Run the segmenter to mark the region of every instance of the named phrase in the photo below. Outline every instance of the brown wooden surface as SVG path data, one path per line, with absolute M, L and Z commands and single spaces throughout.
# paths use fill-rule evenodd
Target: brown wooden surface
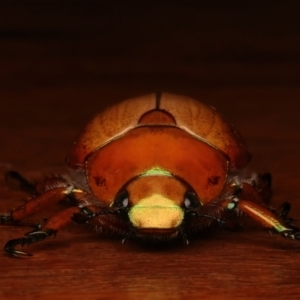
M 91 116 L 107 105 L 125 98 L 159 90 L 184 94 L 195 97 L 214 106 L 239 128 L 247 142 L 253 158 L 248 171 L 270 171 L 274 178 L 274 206 L 288 200 L 292 205 L 291 215 L 300 227 L 300 122 L 299 113 L 300 107 L 299 2 L 273 2 L 256 5 L 239 4 L 222 6 L 186 4 L 176 1 L 159 4 L 155 2 L 123 2 L 78 1 L 72 5 L 67 1 L 52 2 L 28 1 L 24 4 L 0 1 L 0 162 L 1 174 L 10 169 L 17 169 L 33 180 L 49 172 L 65 172 L 64 159 L 77 133 Z M 14 259 L 7 256 L 2 249 L 7 240 L 22 236 L 30 228 L 6 226 L 0 226 L 0 299 L 300 299 L 300 243 L 285 240 L 279 236 L 272 236 L 253 223 L 246 221 L 244 228 L 238 232 L 214 231 L 201 239 L 192 240 L 189 246 L 181 245 L 159 249 L 145 247 L 133 242 L 122 244 L 119 239 L 103 238 L 82 227 L 68 227 L 56 237 L 26 248 L 35 255 L 28 259 Z M 24 195 L 9 189 L 1 179 L 0 190 L 0 211 L 14 207 L 21 203 Z M 49 211 L 40 217 L 48 216 Z

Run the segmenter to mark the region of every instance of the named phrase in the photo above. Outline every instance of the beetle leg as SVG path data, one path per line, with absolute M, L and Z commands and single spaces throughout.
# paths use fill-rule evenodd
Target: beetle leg
M 19 189 L 28 193 L 33 194 L 36 192 L 35 185 L 34 183 L 30 182 L 17 172 L 15 171 L 9 171 L 5 173 L 5 179 L 6 181 L 9 186 L 15 186 L 17 182 L 17 184 Z
M 72 218 L 75 222 L 80 224 L 90 222 L 88 221 L 92 220 L 97 217 L 102 215 L 106 215 L 111 214 L 109 215 L 115 214 L 119 214 L 125 210 L 121 208 L 105 208 L 94 206 L 82 206 L 79 213 L 75 213 Z
M 223 209 L 214 203 L 215 204 L 211 204 L 194 208 L 189 208 L 185 210 L 185 219 L 180 229 L 180 234 L 183 240 L 186 242 L 186 236 L 197 232 L 204 228 L 209 227 L 213 222 L 218 223 L 221 228 L 227 229 L 230 225 L 223 217 Z
M 28 245 L 32 243 L 35 243 L 43 240 L 47 237 L 54 234 L 55 233 L 43 231 L 36 231 L 34 232 L 28 233 L 27 236 L 20 238 L 14 239 L 7 242 L 4 248 L 6 252 L 10 255 L 15 257 L 26 256 L 31 256 L 32 254 L 23 251 L 17 250 L 15 248 L 16 246 L 21 245 L 22 247 L 27 244 Z
M 89 194 L 83 190 L 75 189 L 73 185 L 66 183 L 64 187 L 58 187 L 50 189 L 39 195 L 7 214 L 0 214 L 0 223 L 5 223 L 12 222 L 16 223 L 46 208 L 63 200 L 67 195 L 72 194 L 79 203 L 85 199 Z M 15 250 L 15 246 L 34 243 L 42 240 L 51 235 L 54 235 L 60 229 L 72 221 L 72 217 L 75 213 L 79 213 L 81 210 L 79 206 L 75 206 L 64 210 L 51 218 L 36 226 L 34 230 L 30 232 L 24 237 L 8 241 L 5 246 L 5 251 L 12 256 L 31 255 L 22 251 Z
M 92 205 L 81 206 L 81 209 L 79 213 L 75 213 L 72 217 L 73 221 L 80 224 L 86 224 L 90 225 L 98 232 L 106 233 L 112 235 L 122 236 L 123 237 L 128 238 L 133 235 L 132 228 L 128 219 L 127 213 L 128 213 L 127 208 L 119 207 L 102 207 L 98 204 Z
M 220 226 L 225 227 L 226 227 L 226 221 L 224 219 L 216 217 L 212 215 L 208 214 L 204 214 L 196 210 L 187 210 L 186 212 L 187 216 L 189 216 L 207 219 L 210 221 L 216 221 Z
M 72 216 L 76 213 L 80 212 L 80 208 L 77 206 L 75 207 L 71 207 L 62 211 L 51 218 L 43 225 L 39 228 L 28 233 L 23 237 L 11 240 L 7 242 L 5 246 L 5 250 L 9 255 L 17 257 L 24 256 L 31 256 L 31 254 L 26 252 L 14 249 L 18 245 L 22 246 L 27 245 L 41 241 L 50 236 L 56 235 L 59 230 L 67 225 L 72 222 Z
M 264 227 L 275 231 L 276 232 L 289 239 L 296 240 L 300 240 L 300 229 L 290 225 L 285 219 L 287 214 L 289 210 L 287 205 L 283 210 L 282 214 L 278 216 L 273 211 L 268 208 L 248 200 L 241 200 L 234 197 L 233 199 L 225 201 L 224 204 L 227 210 L 239 210 L 243 212 L 259 223 Z
M 51 205 L 59 202 L 65 198 L 69 194 L 74 190 L 74 186 L 61 177 L 54 177 L 46 178 L 43 182 L 35 184 L 28 181 L 22 176 L 18 172 L 10 171 L 5 174 L 5 177 L 8 182 L 12 180 L 19 182 L 19 186 L 22 190 L 32 193 L 33 198 L 28 200 L 26 203 L 7 213 L 0 213 L 0 223 L 7 223 L 11 222 L 16 223 L 20 222 L 22 219 L 26 218 Z
M 265 173 L 261 174 L 258 174 L 253 177 L 255 177 L 253 183 L 251 184 L 251 188 L 252 187 L 256 190 L 264 204 L 268 204 L 270 201 L 272 195 L 272 191 L 271 187 L 272 183 L 272 177 L 270 173 Z
M 65 197 L 73 191 L 74 187 L 73 185 L 68 185 L 65 187 L 61 187 L 52 189 L 44 192 L 43 194 L 39 195 L 22 205 L 8 213 L 4 213 L 0 214 L 0 223 L 4 223 L 11 222 L 17 223 L 26 218 L 44 209 L 49 206 L 57 203 L 64 199 Z
M 113 209 L 101 208 L 93 206 L 76 206 L 66 209 L 50 218 L 45 224 L 34 230 L 28 233 L 23 237 L 11 240 L 7 242 L 5 246 L 5 250 L 9 255 L 17 257 L 24 256 L 31 256 L 31 254 L 26 252 L 14 249 L 16 246 L 20 246 L 29 245 L 41 241 L 50 236 L 56 235 L 58 231 L 73 221 L 80 224 L 83 223 L 88 223 L 92 224 L 98 222 L 98 226 L 100 221 L 95 218 L 101 215 L 118 214 L 121 209 Z M 80 194 L 86 192 L 82 192 L 74 191 Z M 116 230 L 117 232 L 117 226 L 115 223 Z
M 253 201 L 259 204 L 264 206 L 268 204 L 271 197 L 271 174 L 267 173 L 262 174 L 255 174 L 248 178 L 242 179 L 238 177 L 233 177 L 231 181 L 229 182 L 228 187 L 228 191 L 233 195 L 240 198 Z

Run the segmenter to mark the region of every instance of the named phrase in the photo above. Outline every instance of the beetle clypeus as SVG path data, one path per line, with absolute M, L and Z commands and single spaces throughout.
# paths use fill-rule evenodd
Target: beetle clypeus
M 290 206 L 286 202 L 280 215 L 268 207 L 271 177 L 268 173 L 243 178 L 243 171 L 251 158 L 244 142 L 236 130 L 223 119 L 214 109 L 188 97 L 165 93 L 157 93 L 127 100 L 109 108 L 95 116 L 88 124 L 73 146 L 68 159 L 68 165 L 73 169 L 74 181 L 61 176 L 48 178 L 37 184 L 29 182 L 16 172 L 11 171 L 6 175 L 19 181 L 24 190 L 30 191 L 32 198 L 25 204 L 7 213 L 0 214 L 0 223 L 18 223 L 33 214 L 68 197 L 74 200 L 76 204 L 55 215 L 23 237 L 8 241 L 5 246 L 6 252 L 12 256 L 31 255 L 25 252 L 15 249 L 16 246 L 39 242 L 52 235 L 72 221 L 78 223 L 89 223 L 102 232 L 118 234 L 124 238 L 137 238 L 143 240 L 165 241 L 180 238 L 186 239 L 190 234 L 205 228 L 217 222 L 226 227 L 226 212 L 235 210 L 245 213 L 263 226 L 292 240 L 300 240 L 300 230 L 290 224 L 290 220 L 287 216 Z

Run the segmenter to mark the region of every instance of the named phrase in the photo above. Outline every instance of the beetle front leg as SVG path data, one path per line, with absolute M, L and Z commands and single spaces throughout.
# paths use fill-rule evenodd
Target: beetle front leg
M 15 257 L 26 256 L 31 256 L 32 254 L 23 251 L 17 250 L 14 248 L 19 245 L 23 246 L 25 245 L 29 245 L 29 244 L 44 240 L 47 237 L 54 234 L 53 232 L 49 231 L 50 232 L 44 231 L 35 231 L 37 232 L 32 232 L 27 234 L 27 236 L 20 238 L 14 239 L 7 242 L 4 248 L 6 252 L 10 255 Z
M 26 252 L 14 249 L 16 246 L 20 246 L 29 245 L 41 241 L 50 236 L 55 236 L 58 231 L 67 225 L 72 222 L 72 216 L 76 213 L 80 213 L 80 208 L 76 206 L 66 209 L 49 219 L 42 227 L 37 230 L 32 231 L 28 233 L 23 237 L 11 240 L 7 242 L 5 246 L 5 250 L 9 255 L 17 257 L 24 256 L 31 256 L 31 254 Z
M 24 204 L 13 210 L 8 213 L 0 213 L 0 223 L 8 223 L 10 222 L 17 223 L 26 218 L 44 209 L 61 201 L 69 194 L 73 191 L 74 187 L 75 186 L 69 185 L 65 187 L 60 187 L 56 188 L 46 191 L 42 194 L 30 200 Z
M 17 257 L 22 256 L 31 256 L 31 254 L 21 251 L 15 249 L 16 246 L 21 245 L 22 247 L 27 244 L 27 245 L 41 241 L 50 236 L 56 235 L 57 231 L 64 227 L 73 221 L 73 215 L 81 212 L 81 208 L 78 205 L 64 210 L 51 218 L 42 225 L 38 226 L 38 228 L 28 233 L 23 237 L 11 240 L 7 242 L 4 248 L 9 255 Z M 0 221 L 5 222 L 18 222 L 27 217 L 43 209 L 64 199 L 70 192 L 78 202 L 84 202 L 89 196 L 88 192 L 78 189 L 74 189 L 74 186 L 68 184 L 66 187 L 55 188 L 51 190 L 47 191 L 14 210 L 9 214 L 0 216 Z
M 241 200 L 237 198 L 233 198 L 232 200 L 228 200 L 224 202 L 224 204 L 227 210 L 239 210 L 249 216 L 253 219 L 259 223 L 264 227 L 274 231 L 279 234 L 286 238 L 293 240 L 300 240 L 300 229 L 290 225 L 288 220 L 286 216 L 289 210 L 286 206 L 285 208 L 284 206 L 282 216 L 279 216 L 269 209 L 251 201 L 247 200 Z
M 89 197 L 89 194 L 83 190 L 77 189 L 71 184 L 67 183 L 64 179 L 56 178 L 56 184 L 61 186 L 59 187 L 54 187 L 50 185 L 45 186 L 44 192 L 30 200 L 24 204 L 8 213 L 4 213 L 0 214 L 0 223 L 17 223 L 30 216 L 44 209 L 61 201 L 71 193 L 79 203 L 83 201 Z M 5 251 L 12 256 L 27 255 L 31 255 L 21 251 L 15 250 L 15 246 L 29 244 L 41 241 L 47 237 L 55 234 L 61 228 L 65 226 L 72 221 L 71 215 L 80 212 L 80 208 L 77 206 L 65 210 L 50 219 L 43 225 L 39 225 L 37 229 L 29 233 L 24 237 L 11 240 L 5 244 Z
M 128 232 L 122 228 L 121 224 L 123 223 L 118 224 L 118 219 L 108 220 L 103 219 L 102 222 L 99 218 L 100 216 L 111 215 L 116 215 L 123 212 L 122 210 L 96 206 L 92 205 L 84 205 L 83 207 L 79 206 L 71 207 L 57 214 L 51 218 L 42 226 L 37 230 L 32 231 L 28 233 L 23 237 L 11 240 L 7 242 L 5 246 L 5 250 L 9 255 L 17 257 L 24 256 L 31 256 L 31 254 L 26 252 L 14 249 L 16 248 L 14 247 L 28 245 L 41 241 L 50 236 L 55 236 L 58 231 L 73 221 L 80 224 L 84 223 L 93 225 L 98 226 L 109 227 L 111 232 L 120 232 L 124 233 Z M 79 190 L 80 192 L 76 191 L 75 193 L 84 194 L 85 192 Z
M 72 197 L 73 195 L 80 205 L 68 208 L 57 214 L 52 217 L 36 229 L 28 233 L 23 237 L 11 240 L 7 242 L 4 248 L 9 255 L 17 257 L 24 256 L 32 256 L 29 253 L 15 249 L 14 247 L 28 245 L 41 241 L 50 236 L 55 236 L 58 231 L 73 221 L 80 224 L 83 223 L 88 223 L 99 226 L 108 226 L 116 231 L 119 226 L 117 223 L 117 219 L 108 221 L 104 219 L 102 221 L 96 218 L 102 215 L 112 215 L 120 213 L 120 209 L 114 209 L 100 206 L 98 201 L 97 205 L 93 205 L 94 202 L 89 193 L 79 189 L 72 190 Z

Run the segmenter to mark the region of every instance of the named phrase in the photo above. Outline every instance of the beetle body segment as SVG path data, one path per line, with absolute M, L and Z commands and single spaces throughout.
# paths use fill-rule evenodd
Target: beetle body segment
M 33 184 L 15 172 L 9 172 L 7 176 L 19 181 L 21 187 L 32 194 L 32 199 L 9 213 L 0 213 L 0 223 L 17 223 L 35 213 L 69 197 L 76 201 L 75 205 L 60 212 L 22 238 L 10 240 L 5 246 L 6 252 L 13 256 L 28 255 L 14 247 L 40 241 L 52 235 L 72 221 L 78 223 L 88 223 L 98 231 L 116 234 L 124 237 L 164 241 L 180 237 L 185 240 L 188 235 L 203 229 L 215 221 L 226 227 L 227 211 L 243 212 L 265 227 L 293 240 L 300 240 L 300 230 L 290 224 L 290 220 L 287 216 L 290 208 L 289 204 L 284 204 L 282 212 L 278 214 L 267 205 L 270 198 L 271 176 L 267 173 L 244 178 L 242 174 L 250 159 L 250 155 L 239 133 L 230 125 L 212 108 L 191 98 L 167 93 L 157 93 L 127 100 L 109 108 L 98 114 L 89 122 L 72 147 L 67 163 L 81 179 L 67 179 L 62 176 L 47 178 L 41 183 Z
M 250 160 L 250 156 L 244 141 L 234 127 L 228 124 L 223 117 L 212 108 L 198 101 L 188 97 L 165 93 L 161 94 L 151 94 L 141 97 L 129 99 L 116 105 L 111 107 L 96 115 L 86 127 L 73 146 L 69 157 L 68 164 L 73 168 L 84 168 L 84 163 L 87 156 L 111 141 L 116 139 L 125 134 L 132 129 L 142 125 L 160 125 L 168 123 L 181 129 L 226 154 L 230 159 L 230 169 L 240 169 L 245 167 Z M 152 118 L 145 118 L 150 111 L 157 111 L 161 113 L 167 112 L 169 117 L 169 121 L 163 120 L 157 115 Z
M 239 132 L 222 117 L 215 109 L 189 97 L 165 93 L 161 96 L 160 109 L 165 110 L 173 115 L 176 120 L 178 127 L 186 131 L 197 138 L 226 154 L 230 160 L 230 169 L 234 169 L 238 170 L 246 167 L 250 159 L 250 155 L 245 144 Z M 178 105 L 178 102 L 185 103 L 185 105 Z
M 89 187 L 96 196 L 109 205 L 122 187 L 130 180 L 141 175 L 154 167 L 158 167 L 180 178 L 190 184 L 192 189 L 196 190 L 202 202 L 209 202 L 220 194 L 224 187 L 226 181 L 228 169 L 228 160 L 223 153 L 192 137 L 183 131 L 175 127 L 146 127 L 142 126 L 130 131 L 124 136 L 111 142 L 92 154 L 88 159 L 86 163 L 86 169 Z M 192 172 L 191 169 L 197 169 L 197 172 Z M 189 149 L 189 155 L 187 155 L 187 149 Z
M 112 140 L 124 134 L 130 130 L 136 127 L 139 118 L 145 113 L 156 108 L 156 98 L 155 94 L 150 94 L 139 98 L 130 99 L 129 101 L 121 102 L 120 103 L 110 107 L 98 114 L 89 122 L 72 147 L 68 160 L 68 165 L 72 168 L 85 168 L 84 163 L 87 156 L 100 147 Z

